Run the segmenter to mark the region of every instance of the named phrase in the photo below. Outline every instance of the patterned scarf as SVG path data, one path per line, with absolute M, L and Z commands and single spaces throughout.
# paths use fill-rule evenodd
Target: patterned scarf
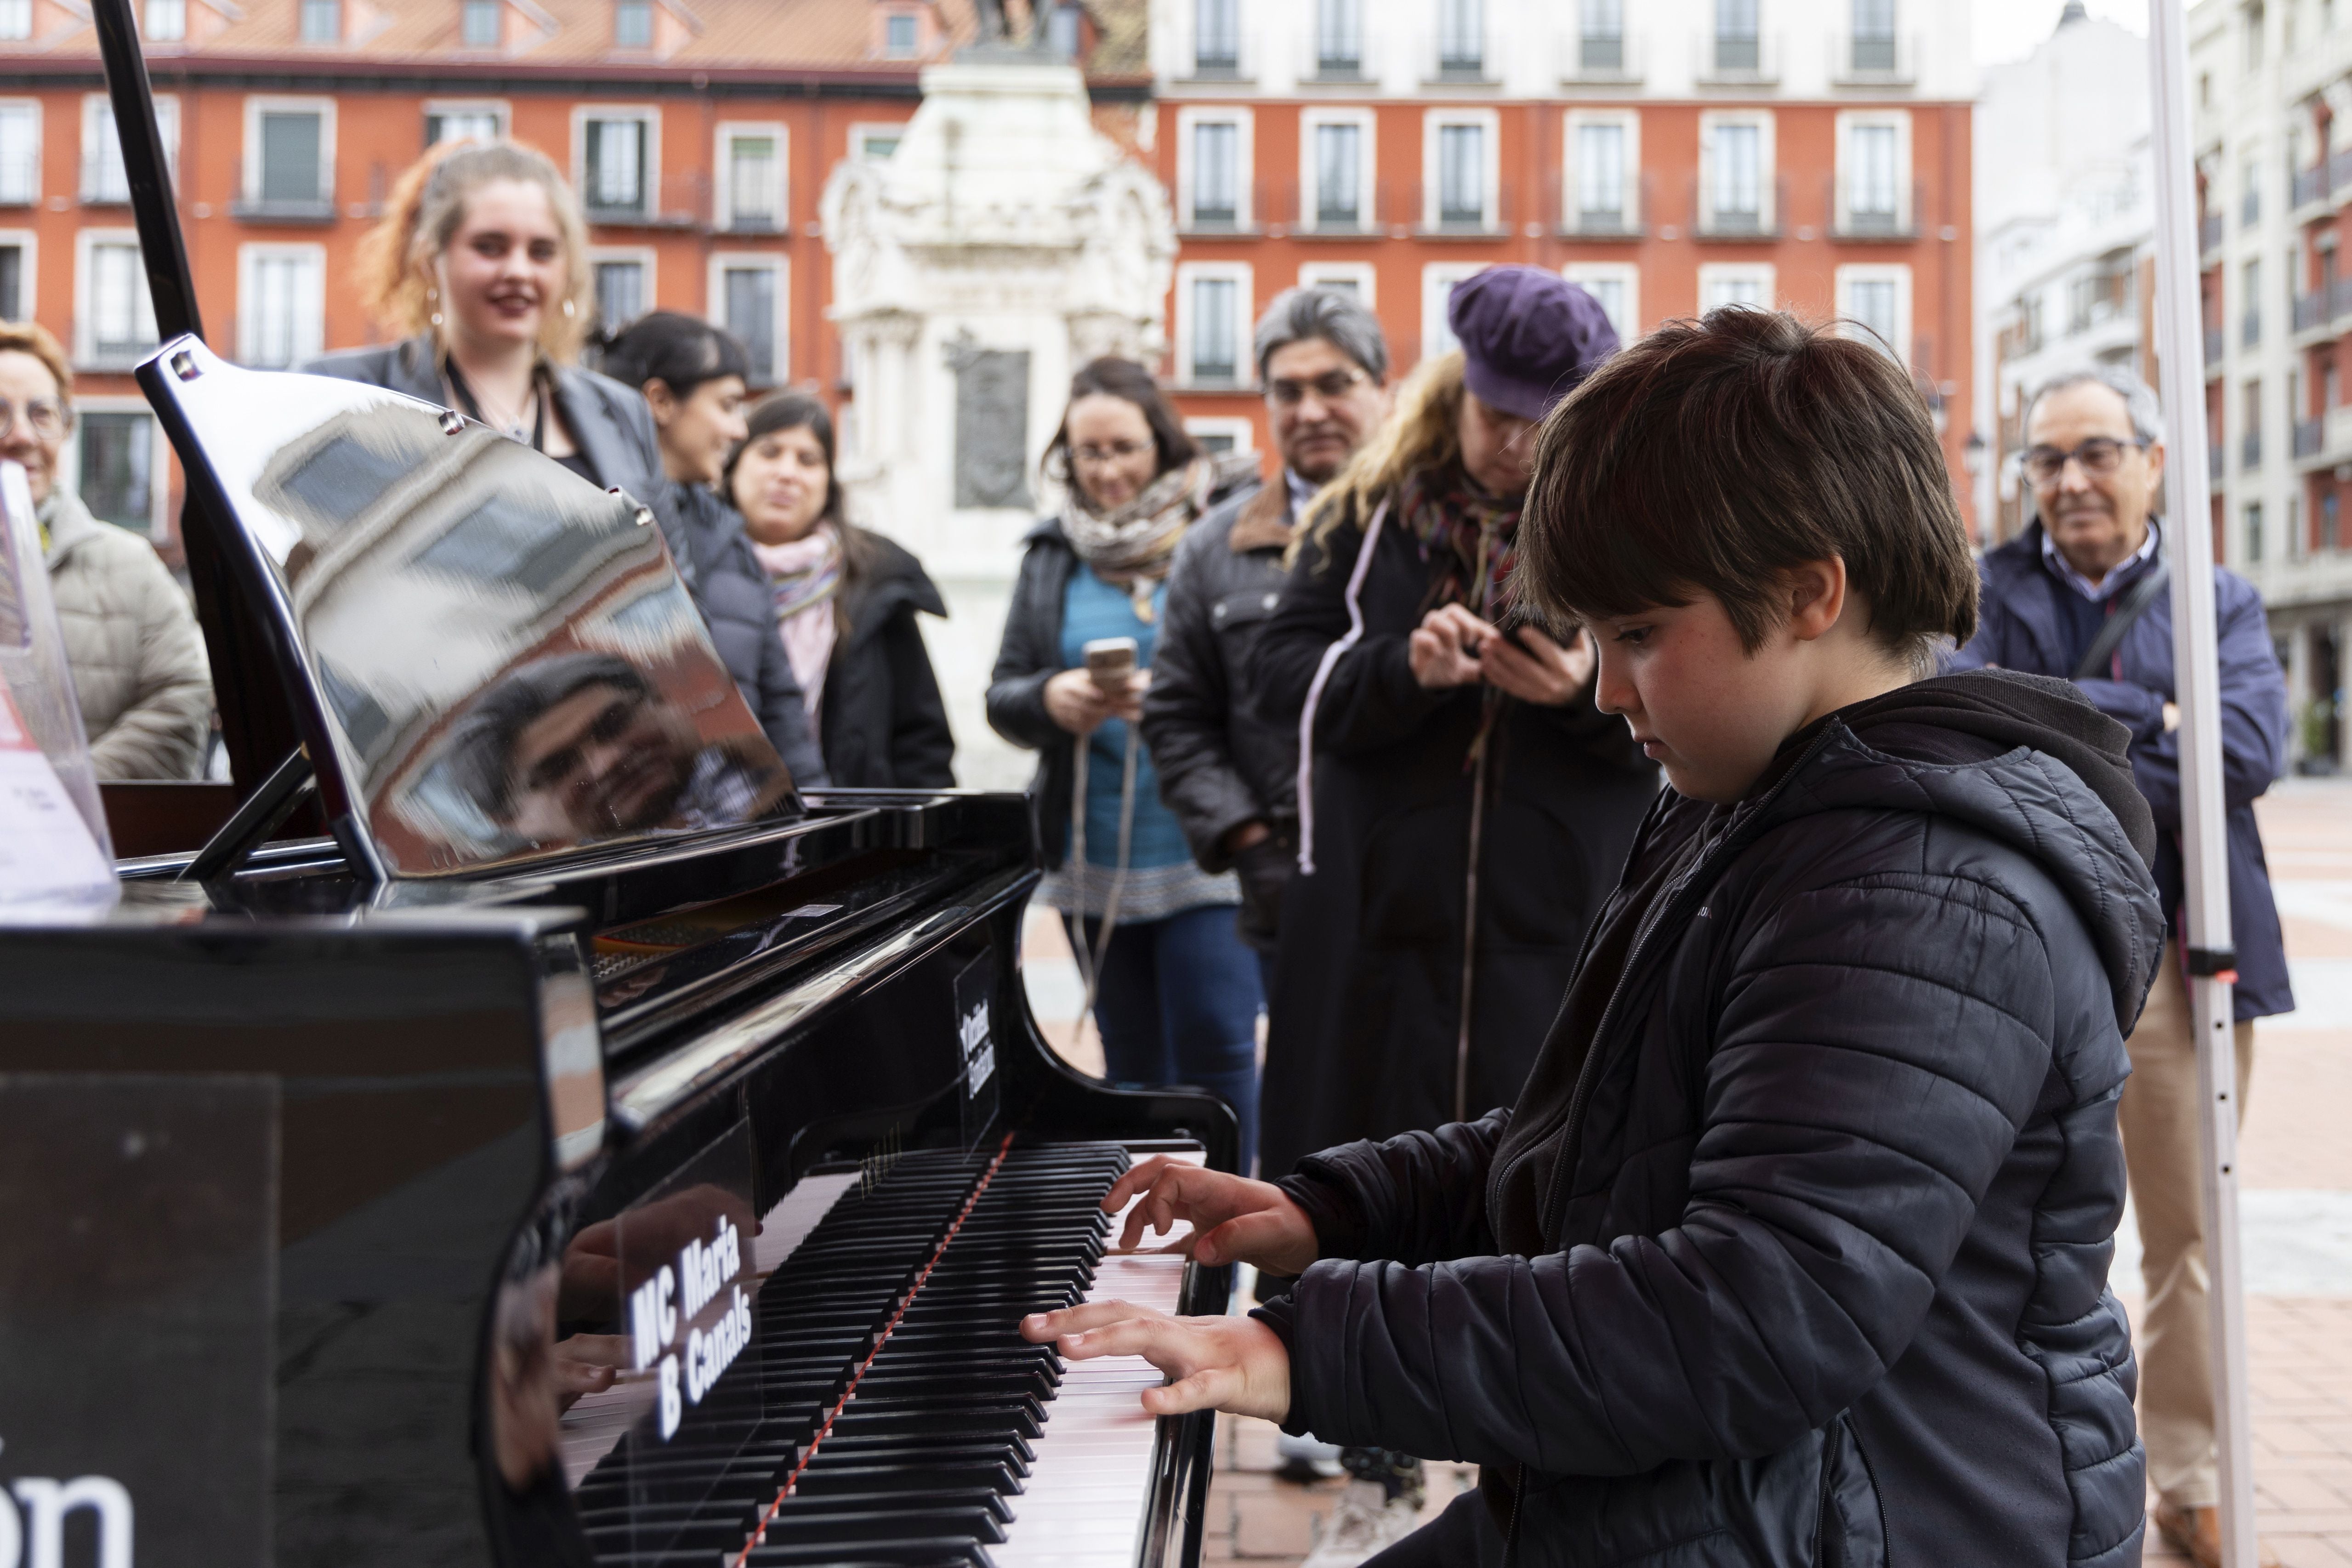
M 1422 607 L 1423 615 L 1447 603 L 1460 604 L 1490 623 L 1499 625 L 1508 602 L 1510 577 L 1523 500 L 1499 500 L 1475 486 L 1456 464 L 1441 468 L 1417 470 L 1399 487 L 1398 515 L 1419 543 L 1423 561 L 1438 564 Z M 1497 687 L 1481 685 L 1481 721 L 1464 760 L 1463 772 L 1472 772 L 1483 756 L 1505 697 Z
M 830 522 L 823 522 L 803 540 L 776 546 L 752 542 L 752 550 L 769 580 L 779 633 L 812 721 L 817 716 L 835 634 L 835 597 L 842 578 L 843 547 L 839 531 Z
M 1106 581 L 1129 589 L 1138 618 L 1149 626 L 1156 618 L 1151 601 L 1156 584 L 1166 577 L 1183 531 L 1206 510 L 1210 494 L 1229 477 L 1256 463 L 1250 455 L 1224 455 L 1215 458 L 1204 456 L 1160 475 L 1129 501 L 1108 512 L 1096 512 L 1075 483 L 1069 487 L 1059 513 L 1061 530 L 1082 562 Z

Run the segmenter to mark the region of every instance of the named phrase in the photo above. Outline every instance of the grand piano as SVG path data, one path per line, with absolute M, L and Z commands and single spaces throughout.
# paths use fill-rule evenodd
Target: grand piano
M 1022 1313 L 1109 1294 L 1188 1312 L 1223 1310 L 1227 1275 L 1166 1252 L 1119 1253 L 1098 1200 L 1131 1161 L 1160 1152 L 1233 1168 L 1237 1129 L 1223 1102 L 1192 1091 L 1119 1092 L 1067 1068 L 1039 1035 L 1019 973 L 1018 928 L 1039 868 L 1032 815 L 1017 795 L 797 790 L 720 667 L 646 509 L 451 413 L 355 384 L 241 370 L 203 345 L 128 0 L 95 1 L 164 344 L 138 372 L 188 475 L 184 529 L 236 773 L 235 810 L 205 837 L 121 862 L 122 898 L 106 913 L 0 930 L 0 1568 L 200 1564 L 1160 1565 L 1198 1561 L 1213 1421 L 1144 1416 L 1137 1398 L 1159 1375 L 1134 1360 L 1066 1364 L 1014 1331 Z

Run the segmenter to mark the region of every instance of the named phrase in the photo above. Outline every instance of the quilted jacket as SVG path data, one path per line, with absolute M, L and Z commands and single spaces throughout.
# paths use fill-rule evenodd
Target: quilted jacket
M 184 780 L 198 777 L 211 721 L 213 695 L 205 645 L 188 599 L 145 538 L 93 518 L 76 496 L 54 490 L 39 510 L 50 539 L 45 559 L 95 771 L 100 780 Z

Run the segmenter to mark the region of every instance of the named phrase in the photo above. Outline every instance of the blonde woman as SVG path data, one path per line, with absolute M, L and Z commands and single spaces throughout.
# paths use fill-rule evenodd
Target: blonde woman
M 544 153 L 512 142 L 464 142 L 437 146 L 404 173 L 394 189 L 386 215 L 363 243 L 359 284 L 382 323 L 404 336 L 394 343 L 331 354 L 305 369 L 377 385 L 462 412 L 548 456 L 600 488 L 618 488 L 654 507 L 680 562 L 686 562 L 679 509 L 646 398 L 637 391 L 573 363 L 591 320 L 585 229 L 573 193 Z M 771 637 L 724 647 L 730 672 L 798 784 L 822 785 L 826 776 L 789 664 Z

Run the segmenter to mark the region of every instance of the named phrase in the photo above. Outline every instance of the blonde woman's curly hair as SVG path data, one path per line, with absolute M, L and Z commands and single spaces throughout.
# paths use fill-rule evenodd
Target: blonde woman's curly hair
M 537 184 L 544 190 L 563 245 L 564 280 L 562 294 L 545 303 L 540 331 L 541 347 L 551 359 L 566 363 L 575 357 L 593 319 L 585 226 L 573 193 L 551 160 L 535 148 L 506 141 L 478 142 L 438 143 L 400 175 L 390 194 L 385 213 L 359 247 L 357 279 L 364 300 L 383 325 L 404 337 L 434 330 L 435 261 L 452 241 L 463 221 L 466 201 L 476 189 L 492 181 L 509 180 Z
M 1460 458 L 1459 418 L 1465 387 L 1463 353 L 1457 350 L 1424 361 L 1401 384 L 1390 416 L 1334 478 L 1312 500 L 1286 557 L 1286 565 L 1294 563 L 1306 544 L 1322 544 L 1344 521 L 1360 529 L 1380 501 L 1393 496 L 1407 476 L 1418 470 L 1443 467 Z

